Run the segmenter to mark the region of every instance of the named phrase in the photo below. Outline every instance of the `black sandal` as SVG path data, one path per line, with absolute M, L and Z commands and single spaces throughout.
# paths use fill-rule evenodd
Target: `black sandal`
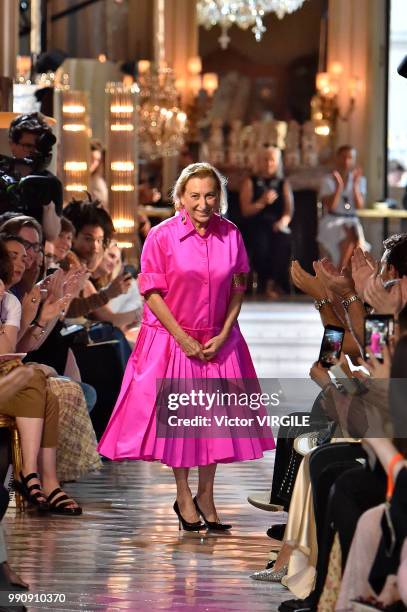
M 40 484 L 33 484 L 28 486 L 29 480 L 36 479 L 40 480 L 39 474 L 35 473 L 31 473 L 25 477 L 20 470 L 20 480 L 14 480 L 14 489 L 21 494 L 29 503 L 35 506 L 42 511 L 49 511 L 49 506 L 46 495 L 42 490 Z
M 77 503 L 73 499 L 68 497 L 61 488 L 57 488 L 51 492 L 47 499 L 48 502 L 49 512 L 56 514 L 66 515 L 71 516 L 77 516 L 82 514 L 82 509 L 80 506 L 72 507 L 68 507 L 72 502 Z M 62 493 L 62 495 L 58 494 Z

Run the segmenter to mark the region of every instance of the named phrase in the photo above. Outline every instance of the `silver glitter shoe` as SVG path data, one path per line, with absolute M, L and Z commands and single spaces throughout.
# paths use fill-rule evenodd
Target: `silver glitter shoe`
M 287 573 L 288 565 L 284 565 L 280 570 L 276 571 L 271 568 L 255 572 L 250 577 L 255 580 L 263 581 L 268 582 L 280 582 Z

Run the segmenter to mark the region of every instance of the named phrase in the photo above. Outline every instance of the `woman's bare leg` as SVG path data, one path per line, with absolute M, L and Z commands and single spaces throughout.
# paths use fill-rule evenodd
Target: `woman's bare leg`
M 38 456 L 40 448 L 42 436 L 44 419 L 39 418 L 16 417 L 16 422 L 20 437 L 22 454 L 22 472 L 25 477 L 27 474 L 38 471 Z
M 218 518 L 214 502 L 214 481 L 217 465 L 218 464 L 210 464 L 205 466 L 201 466 L 198 468 L 199 478 L 197 497 L 197 501 L 200 508 L 208 521 L 214 522 L 218 520 Z
M 176 499 L 177 499 L 179 509 L 182 516 L 187 522 L 196 522 L 200 520 L 197 514 L 193 501 L 191 492 L 188 483 L 189 468 L 173 468 L 173 471 L 176 483 L 177 491 Z
M 57 476 L 56 467 L 56 447 L 51 448 L 41 448 L 39 455 L 39 465 L 44 491 L 48 497 L 55 489 L 61 487 Z M 78 504 L 73 500 L 67 507 L 76 507 Z M 59 497 L 55 497 L 51 502 L 57 501 Z
M 293 550 L 292 546 L 284 542 L 278 554 L 277 558 L 273 567 L 273 571 L 277 571 L 281 570 L 284 566 L 288 564 L 291 554 Z

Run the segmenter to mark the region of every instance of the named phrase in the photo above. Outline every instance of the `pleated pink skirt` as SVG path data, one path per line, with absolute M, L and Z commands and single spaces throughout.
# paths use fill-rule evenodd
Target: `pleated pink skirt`
M 171 467 L 192 467 L 217 463 L 226 463 L 257 459 L 263 456 L 264 451 L 274 449 L 275 445 L 271 429 L 263 427 L 259 436 L 249 434 L 244 437 L 229 437 L 212 435 L 207 438 L 157 437 L 156 424 L 156 409 L 157 379 L 185 380 L 200 379 L 256 379 L 256 375 L 247 345 L 237 325 L 232 330 L 227 341 L 212 361 L 206 362 L 187 357 L 170 334 L 164 328 L 142 324 L 134 350 L 127 365 L 120 393 L 108 425 L 98 446 L 99 453 L 113 460 L 158 460 Z M 202 344 L 220 331 L 212 328 L 204 330 L 185 330 Z M 267 411 L 259 409 L 256 414 L 265 415 Z

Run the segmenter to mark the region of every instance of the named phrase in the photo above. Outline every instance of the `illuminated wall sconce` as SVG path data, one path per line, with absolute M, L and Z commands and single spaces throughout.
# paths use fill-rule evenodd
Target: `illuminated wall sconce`
M 136 235 L 137 229 L 138 175 L 137 170 L 138 148 L 137 109 L 139 93 L 138 84 L 108 83 L 106 87 L 107 120 L 106 125 L 107 163 L 107 174 L 109 189 L 109 206 L 116 233 L 115 237 L 119 247 L 130 250 L 128 259 L 130 260 L 138 255 L 134 248 L 137 244 Z
M 316 86 L 317 92 L 311 101 L 311 115 L 315 125 L 315 133 L 320 136 L 330 137 L 334 138 L 336 133 L 337 120 L 348 121 L 355 109 L 357 96 L 361 89 L 361 80 L 357 77 L 345 78 L 342 64 L 336 61 L 331 63 L 329 72 L 319 72 L 316 77 Z M 340 104 L 338 98 L 340 93 L 347 90 L 349 97 L 345 111 L 341 113 Z
M 83 199 L 89 186 L 90 134 L 88 112 L 88 99 L 87 92 L 65 89 L 57 91 L 59 102 L 59 108 L 61 131 L 61 148 L 60 155 L 65 193 L 65 202 L 73 197 Z
M 219 82 L 217 73 L 206 73 L 202 74 L 202 62 L 199 56 L 190 57 L 187 63 L 187 68 L 188 74 L 186 79 L 179 79 L 176 83 L 177 88 L 181 91 L 182 99 L 186 101 L 185 105 L 187 110 L 189 139 L 191 141 L 200 141 L 199 129 L 199 125 L 208 114 L 212 106 L 214 94 L 218 88 Z

